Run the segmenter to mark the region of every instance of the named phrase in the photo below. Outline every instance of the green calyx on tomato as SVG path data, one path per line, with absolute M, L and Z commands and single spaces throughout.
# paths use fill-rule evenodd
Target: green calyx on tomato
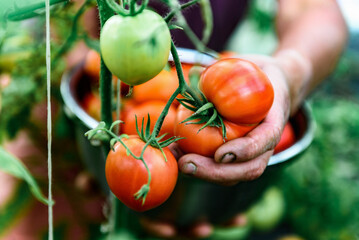
M 141 129 L 139 129 L 138 125 L 137 116 L 135 116 L 136 128 L 137 133 L 141 140 L 142 140 L 151 146 L 159 149 L 163 152 L 164 151 L 162 149 L 179 140 L 182 139 L 174 136 L 171 137 L 162 141 L 162 139 L 164 139 L 167 134 L 167 133 L 164 134 L 158 137 L 154 137 L 150 130 L 151 126 L 151 123 L 150 116 L 148 113 L 146 127 L 144 127 L 145 118 L 142 119 Z M 167 162 L 167 160 L 165 154 L 163 153 L 164 157 Z
M 106 179 L 111 190 L 118 199 L 131 209 L 142 212 L 157 207 L 166 201 L 174 189 L 177 181 L 178 171 L 177 161 L 168 148 L 164 148 L 162 152 L 158 149 L 148 145 L 137 136 L 132 135 L 127 138 L 123 139 L 123 144 L 118 143 L 114 146 L 114 150 L 110 151 L 107 157 L 105 169 Z M 143 161 L 139 161 L 136 156 L 140 155 Z M 163 154 L 165 154 L 167 161 L 164 160 Z M 146 191 L 144 196 L 140 196 L 144 191 Z M 133 154 L 127 154 L 130 150 Z M 146 166 L 141 162 L 147 162 Z
M 111 17 L 104 25 L 101 31 L 100 42 L 101 55 L 106 65 L 110 71 L 122 81 L 131 86 L 138 85 L 147 81 L 156 76 L 165 66 L 168 60 L 171 44 L 171 36 L 167 25 L 163 18 L 154 11 L 145 10 L 134 16 L 126 16 L 116 15 Z
M 129 135 L 124 134 L 117 136 L 113 131 L 114 127 L 123 122 L 120 120 L 113 122 L 111 126 L 107 128 L 105 122 L 100 122 L 97 127 L 85 133 L 89 140 L 96 140 L 101 141 L 110 139 L 111 150 L 107 157 L 106 166 L 106 176 L 109 186 L 112 191 L 124 204 L 133 209 L 139 211 L 143 211 L 148 210 L 161 204 L 168 198 L 174 187 L 176 181 L 172 181 L 172 183 L 163 190 L 163 178 L 153 176 L 153 172 L 161 175 L 165 175 L 166 167 L 171 168 L 167 171 L 177 179 L 177 162 L 167 146 L 181 138 L 172 137 L 168 139 L 161 141 L 165 135 L 156 138 L 150 131 L 150 120 L 148 116 L 146 127 L 144 127 L 144 118 L 142 122 L 141 131 L 138 127 L 136 118 L 136 128 L 139 136 L 135 135 Z M 135 186 L 131 185 L 131 190 L 124 190 L 127 183 L 135 181 L 139 178 L 142 185 L 136 184 Z M 136 173 L 142 172 L 141 177 L 133 176 L 132 171 Z M 151 195 L 152 192 L 157 192 L 159 187 L 163 192 L 162 195 L 160 193 Z M 154 195 L 156 197 L 150 197 L 150 203 L 148 203 L 148 197 Z M 170 166 L 157 166 L 168 163 Z M 126 184 L 119 184 L 118 181 L 126 183 Z M 165 168 L 163 169 L 157 169 L 157 167 Z M 161 160 L 163 163 L 156 163 Z M 123 178 L 119 174 L 124 174 Z M 145 178 L 147 182 L 142 181 Z M 161 180 L 152 180 L 160 178 Z M 173 161 L 176 163 L 174 167 Z M 151 151 L 151 154 L 146 153 Z M 173 170 L 175 167 L 176 171 Z M 130 162 L 135 161 L 135 163 Z M 130 168 L 130 170 L 125 169 Z
M 179 142 L 180 148 L 187 152 L 197 153 L 206 156 L 212 157 L 216 149 L 225 142 L 235 138 L 242 137 L 258 125 L 265 117 L 273 102 L 274 96 L 274 92 L 271 83 L 263 71 L 256 65 L 246 60 L 235 58 L 226 59 L 220 60 L 206 68 L 200 75 L 199 84 L 199 89 L 193 89 L 187 88 L 187 92 L 183 94 L 184 98 L 178 99 L 182 106 L 178 109 L 177 120 L 175 127 L 175 135 L 187 138 Z M 199 142 L 204 141 L 203 145 L 209 146 L 205 148 L 197 146 L 195 141 Z M 198 90 L 200 98 L 195 100 L 193 92 Z M 221 140 L 218 141 L 220 133 L 219 129 L 221 129 Z M 209 136 L 211 136 L 210 145 L 208 142 Z
M 227 141 L 241 137 L 245 136 L 249 132 L 257 125 L 241 125 L 233 123 L 224 119 L 223 121 L 226 131 L 226 139 L 223 139 L 222 129 L 218 127 L 214 126 L 208 126 L 204 128 L 203 127 L 205 123 L 200 123 L 199 124 L 200 120 L 193 120 L 193 124 L 180 123 L 184 120 L 192 116 L 195 113 L 182 105 L 178 106 L 177 114 L 174 132 L 176 136 L 180 136 L 184 138 L 177 142 L 179 146 L 185 153 L 194 153 L 209 157 L 213 157 L 217 149 L 223 144 Z

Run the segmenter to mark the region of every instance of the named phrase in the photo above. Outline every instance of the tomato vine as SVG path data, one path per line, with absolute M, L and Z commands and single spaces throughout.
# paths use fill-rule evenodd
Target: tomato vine
M 145 150 L 151 146 L 160 149 L 166 162 L 166 157 L 163 148 L 180 139 L 174 137 L 161 141 L 164 136 L 158 136 L 161 128 L 171 105 L 176 99 L 179 94 L 183 95 L 192 100 L 195 105 L 199 107 L 206 103 L 204 97 L 188 86 L 185 80 L 182 67 L 175 44 L 171 41 L 171 46 L 170 50 L 177 73 L 179 85 L 170 97 L 156 122 L 154 128 L 151 133 L 149 128 L 150 119 L 148 119 L 146 128 L 143 125 L 143 120 L 141 130 L 137 129 L 140 137 L 145 144 L 140 155 L 136 155 L 124 143 L 123 138 L 129 138 L 125 135 L 119 136 L 112 131 L 116 125 L 121 123 L 121 121 L 112 122 L 112 74 L 101 57 L 100 84 L 101 114 L 102 121 L 98 126 L 85 134 L 90 139 L 95 139 L 104 140 L 109 143 L 106 149 L 113 149 L 116 143 L 120 143 L 126 150 L 128 155 L 142 162 L 146 169 L 148 174 L 147 182 L 132 196 L 137 200 L 141 200 L 143 205 L 150 190 L 150 185 L 152 178 L 150 169 L 144 158 Z M 148 0 L 140 1 L 139 5 L 137 0 L 127 1 L 121 1 L 119 4 L 112 0 L 97 0 L 98 8 L 100 17 L 101 27 L 115 14 L 127 17 L 132 17 L 142 13 L 147 6 Z M 173 25 L 172 21 L 175 16 L 180 16 L 180 11 L 199 2 L 200 0 L 193 0 L 181 5 L 179 3 L 177 7 L 173 7 L 174 4 L 167 3 L 172 10 L 164 19 L 170 29 Z M 210 32 L 211 25 L 206 31 L 203 41 L 196 38 L 192 38 L 196 43 L 195 45 L 202 51 L 208 50 L 204 47 Z M 210 21 L 211 15 L 208 10 L 202 11 L 208 16 L 205 16 L 206 22 Z M 205 4 L 208 0 L 202 0 Z

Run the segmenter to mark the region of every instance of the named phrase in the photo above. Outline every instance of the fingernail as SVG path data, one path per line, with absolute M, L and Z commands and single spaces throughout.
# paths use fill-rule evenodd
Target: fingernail
M 185 164 L 182 168 L 182 172 L 186 174 L 190 174 L 192 175 L 196 173 L 197 169 L 196 165 L 192 163 L 189 163 Z
M 236 156 L 232 153 L 227 153 L 222 157 L 221 162 L 222 163 L 228 163 L 233 162 L 236 158 Z

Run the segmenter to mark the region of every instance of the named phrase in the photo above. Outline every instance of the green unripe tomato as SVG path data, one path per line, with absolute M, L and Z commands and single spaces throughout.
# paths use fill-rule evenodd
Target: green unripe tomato
M 285 203 L 283 194 L 279 188 L 274 186 L 266 190 L 261 200 L 251 207 L 247 212 L 248 220 L 255 230 L 263 232 L 269 231 L 278 225 L 284 215 L 285 209 Z
M 165 66 L 168 60 L 171 44 L 171 38 L 169 30 L 166 23 L 162 17 L 155 12 L 148 10 L 144 10 L 143 12 L 134 16 L 126 16 L 116 15 L 111 17 L 104 25 L 101 32 L 100 41 L 101 54 L 106 65 L 110 71 L 122 81 L 132 86 L 141 84 L 151 79 L 159 73 Z

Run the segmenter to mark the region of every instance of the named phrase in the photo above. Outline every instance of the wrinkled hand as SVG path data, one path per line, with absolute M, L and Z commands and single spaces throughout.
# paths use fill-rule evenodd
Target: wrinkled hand
M 257 64 L 267 75 L 271 81 L 273 86 L 275 95 L 273 104 L 266 118 L 254 129 L 244 137 L 232 140 L 227 142 L 217 149 L 214 159 L 195 154 L 187 154 L 180 157 L 178 162 L 180 171 L 198 178 L 224 185 L 232 185 L 242 181 L 252 180 L 258 178 L 264 171 L 276 145 L 279 142 L 284 126 L 288 119 L 290 111 L 290 91 L 285 76 L 274 58 L 268 56 L 256 55 L 249 55 L 247 56 L 239 56 Z

